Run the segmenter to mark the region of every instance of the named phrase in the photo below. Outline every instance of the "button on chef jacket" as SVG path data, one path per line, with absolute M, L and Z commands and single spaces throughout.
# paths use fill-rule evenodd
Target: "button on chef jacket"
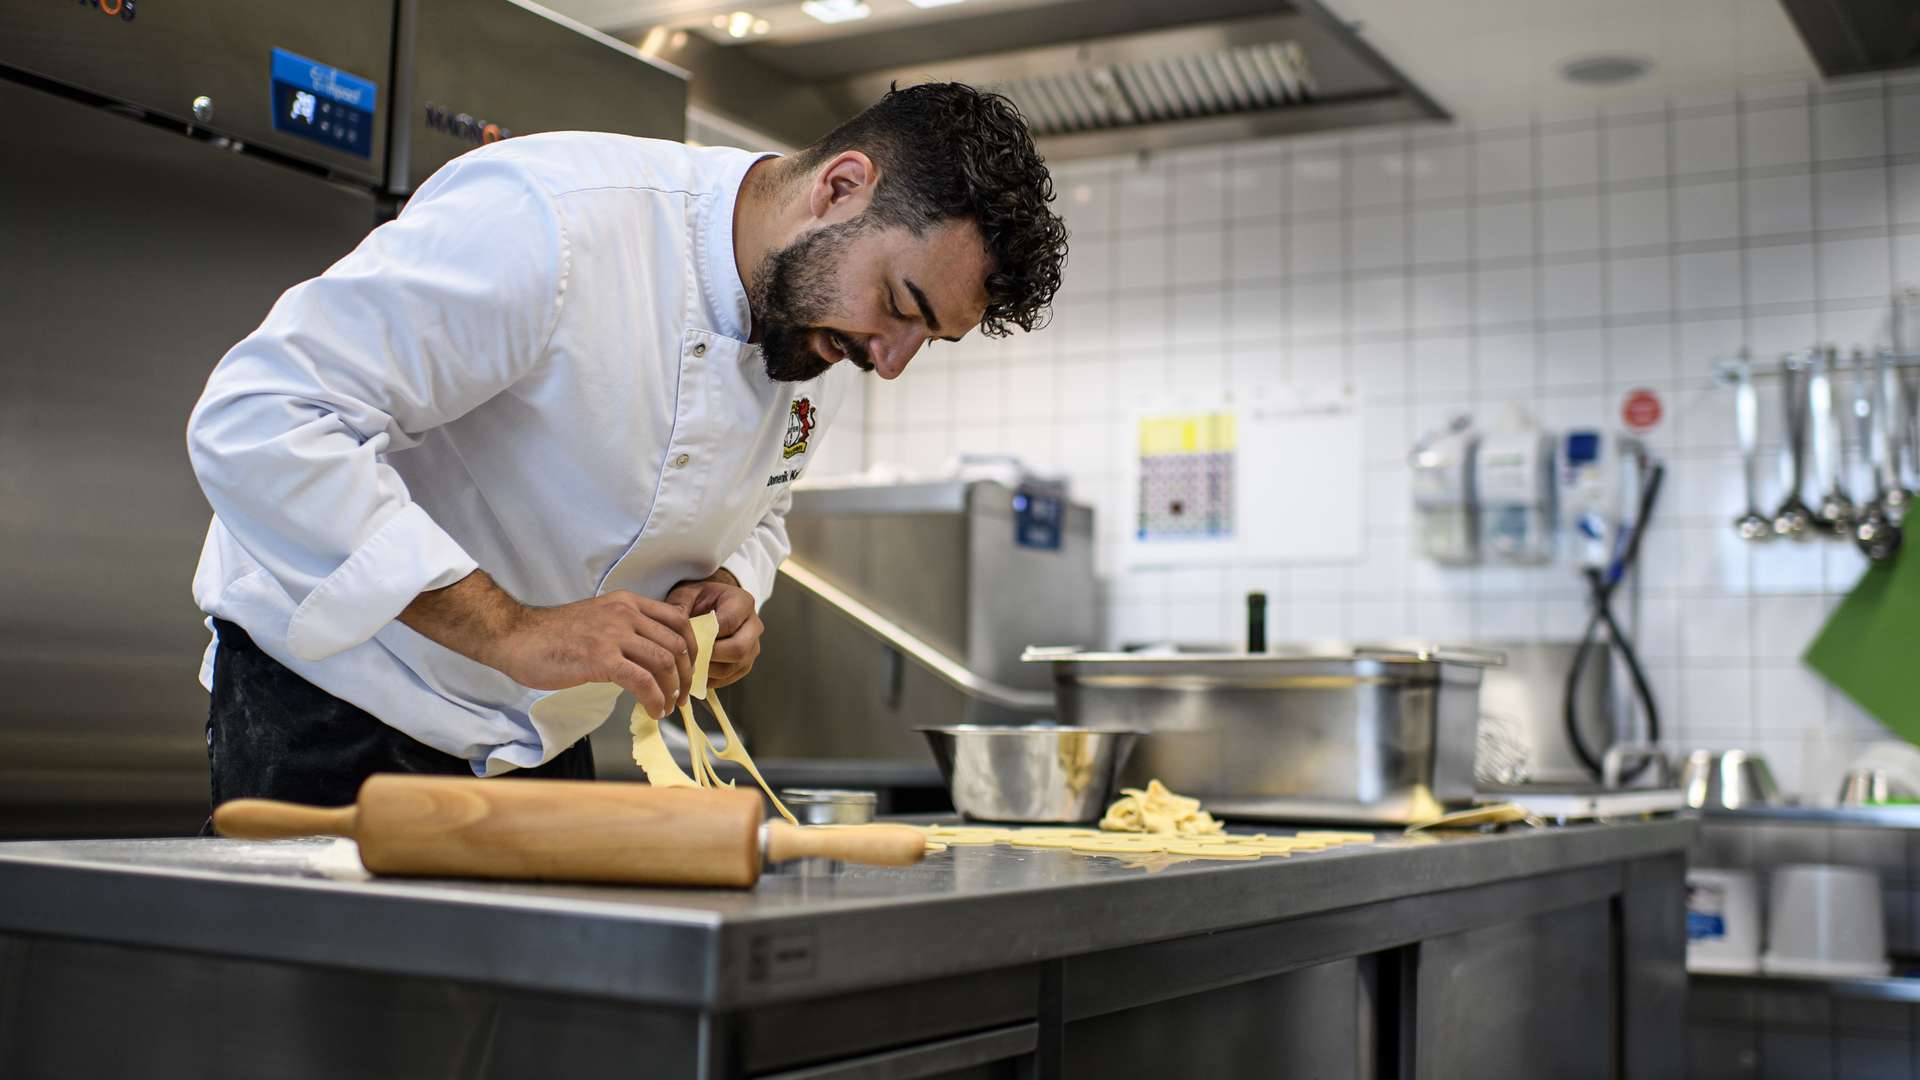
M 286 291 L 258 328 L 220 360 L 188 424 L 193 466 L 215 512 L 192 588 L 201 610 L 243 626 L 263 650 L 313 684 L 488 775 L 546 762 L 606 720 L 620 691 L 610 683 L 538 692 L 415 633 L 395 618 L 419 592 L 451 585 L 481 567 L 523 603 L 555 606 L 620 588 L 659 599 L 676 583 L 727 569 L 762 603 L 789 548 L 783 520 L 791 481 L 807 467 L 856 372 L 845 364 L 812 383 L 774 383 L 749 337 L 750 306 L 734 260 L 732 218 L 742 179 L 760 154 L 604 134 L 567 132 L 517 137 L 465 154 L 436 173 L 397 216 L 320 276 Z M 199 676 L 210 689 L 215 649 L 210 645 Z

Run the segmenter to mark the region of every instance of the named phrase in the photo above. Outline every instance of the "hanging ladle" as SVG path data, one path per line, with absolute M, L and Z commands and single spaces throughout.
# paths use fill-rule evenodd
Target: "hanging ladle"
M 1836 357 L 1835 350 L 1829 347 L 1824 350 L 1816 348 L 1809 356 L 1810 369 L 1808 393 L 1816 486 L 1824 485 L 1825 491 L 1817 510 L 1815 524 L 1820 530 L 1844 537 L 1851 536 L 1855 509 L 1845 487 L 1846 458 L 1843 435 L 1834 423 L 1832 383 Z
M 1888 491 L 1897 489 L 1897 481 L 1890 485 L 1888 475 L 1893 466 L 1890 455 L 1890 418 L 1884 394 L 1888 369 L 1887 358 L 1883 355 L 1878 359 L 1876 383 L 1882 391 L 1881 401 L 1873 402 L 1861 373 L 1865 365 L 1864 358 L 1856 351 L 1855 406 L 1854 411 L 1861 438 L 1867 447 L 1874 486 L 1874 495 L 1858 513 L 1853 533 L 1857 546 L 1870 559 L 1877 562 L 1892 559 L 1901 545 L 1901 528 L 1887 508 Z
M 1786 409 L 1786 429 L 1789 445 L 1791 477 L 1789 490 L 1773 517 L 1773 528 L 1776 535 L 1797 540 L 1808 540 L 1814 517 L 1813 511 L 1802 499 L 1805 482 L 1806 421 L 1808 412 L 1805 385 L 1800 378 L 1802 370 L 1812 365 L 1798 363 L 1789 355 L 1782 359 L 1783 397 Z
M 1758 405 L 1750 358 L 1743 352 L 1737 363 L 1736 408 L 1737 433 L 1742 456 L 1747 509 L 1734 523 L 1739 535 L 1743 540 L 1756 541 L 1770 539 L 1773 534 L 1773 523 L 1760 511 L 1756 462 L 1758 434 Z

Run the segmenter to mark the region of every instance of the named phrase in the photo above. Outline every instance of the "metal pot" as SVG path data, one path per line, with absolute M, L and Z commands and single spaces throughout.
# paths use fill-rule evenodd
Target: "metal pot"
M 1499 654 L 1468 650 L 1344 647 L 1288 649 L 1262 654 L 1098 654 L 1031 649 L 1028 660 L 1052 663 L 1061 720 L 1072 724 L 1118 724 L 1152 733 L 1122 772 L 1122 782 L 1138 784 L 1155 777 L 1175 790 L 1202 798 L 1210 810 L 1233 817 L 1280 820 L 1406 823 L 1433 817 L 1445 806 L 1472 802 L 1479 691 L 1483 669 L 1504 662 Z
M 1102 815 L 1115 788 L 1117 775 L 1142 733 L 1136 730 L 1112 727 L 1097 728 L 1047 725 L 957 725 L 916 729 L 925 734 L 950 789 L 955 808 L 966 818 L 996 822 L 1071 823 L 1094 821 Z
M 1912 802 L 1916 793 L 1902 785 L 1888 770 L 1871 768 L 1853 768 L 1845 774 L 1836 802 L 1841 806 L 1870 806 Z

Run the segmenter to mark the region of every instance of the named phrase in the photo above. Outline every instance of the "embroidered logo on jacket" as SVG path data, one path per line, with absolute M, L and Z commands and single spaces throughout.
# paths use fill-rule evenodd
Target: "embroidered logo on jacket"
M 789 422 L 784 441 L 783 458 L 790 459 L 807 451 L 809 437 L 815 426 L 815 409 L 809 397 L 800 397 L 791 404 Z

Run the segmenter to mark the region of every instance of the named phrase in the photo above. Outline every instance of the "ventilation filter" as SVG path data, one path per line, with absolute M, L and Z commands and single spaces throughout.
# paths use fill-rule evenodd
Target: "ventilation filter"
M 1312 99 L 1314 90 L 1304 51 L 1293 41 L 1258 44 L 1198 54 L 1118 63 L 1013 79 L 994 87 L 1017 104 L 1035 136 L 1110 130 L 1139 125 L 1261 111 Z

